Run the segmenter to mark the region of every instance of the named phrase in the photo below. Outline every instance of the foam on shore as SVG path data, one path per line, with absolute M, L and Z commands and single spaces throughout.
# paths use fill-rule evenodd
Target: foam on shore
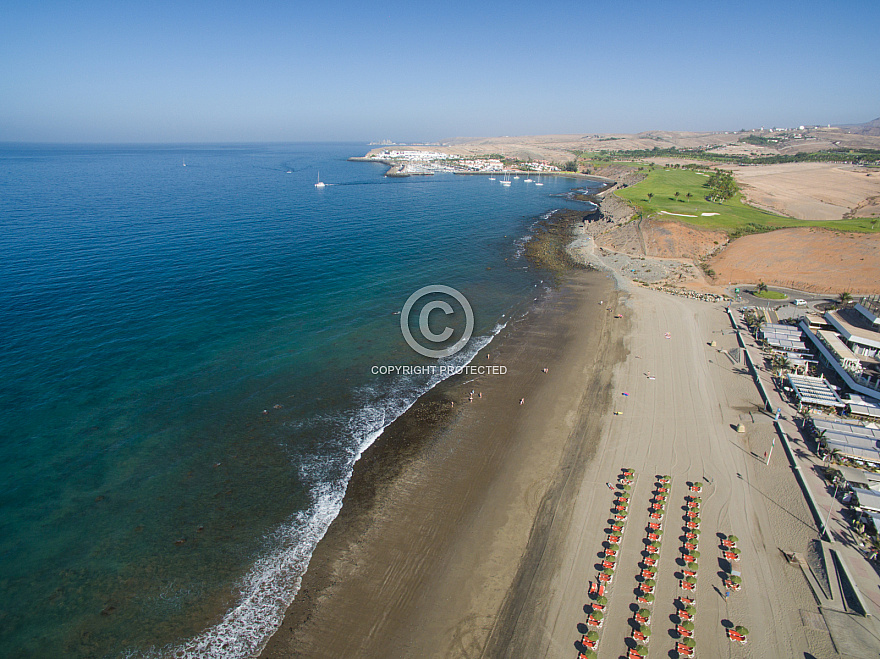
M 268 550 L 254 564 L 239 586 L 240 593 L 235 605 L 223 617 L 221 621 L 179 646 L 149 649 L 144 656 L 151 657 L 170 656 L 188 659 L 216 658 L 231 659 L 250 657 L 260 652 L 281 623 L 285 611 L 297 594 L 314 549 L 326 533 L 329 526 L 339 514 L 354 465 L 366 449 L 370 447 L 389 425 L 401 416 L 423 395 L 451 376 L 448 370 L 441 375 L 439 371 L 425 383 L 418 385 L 410 378 L 401 378 L 391 395 L 361 408 L 347 423 L 348 434 L 356 440 L 345 469 L 345 481 L 320 483 L 312 489 L 312 505 L 305 511 L 301 511 L 267 538 Z M 507 321 L 496 324 L 490 334 L 472 339 L 465 350 L 449 358 L 440 360 L 440 365 L 450 367 L 454 370 L 466 365 L 506 327 Z

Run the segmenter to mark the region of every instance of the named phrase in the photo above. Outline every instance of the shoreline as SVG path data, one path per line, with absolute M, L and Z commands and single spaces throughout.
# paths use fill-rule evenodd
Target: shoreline
M 506 378 L 455 376 L 427 393 L 368 450 L 356 466 L 341 513 L 315 551 L 298 596 L 260 657 L 533 657 L 573 655 L 580 650 L 590 601 L 586 590 L 601 566 L 612 494 L 604 487 L 626 466 L 636 469 L 629 531 L 620 544 L 618 585 L 609 589 L 601 647 L 603 654 L 625 654 L 631 640 L 632 608 L 649 502 L 658 473 L 671 475 L 671 509 L 657 579 L 655 642 L 665 651 L 677 637 L 665 620 L 675 620 L 682 561 L 675 538 L 681 525 L 678 510 L 694 481 L 703 481 L 703 550 L 707 565 L 693 594 L 702 612 L 696 624 L 702 655 L 723 656 L 730 650 L 725 624 L 743 624 L 752 630 L 749 644 L 756 657 L 833 656 L 833 636 L 802 625 L 802 613 L 824 615 L 801 568 L 787 559 L 795 552 L 806 552 L 818 531 L 787 462 L 764 463 L 775 431 L 748 373 L 730 355 L 737 345 L 722 304 L 708 304 L 635 286 L 596 254 L 591 255 L 604 272 L 567 270 L 562 286 L 533 306 L 524 318 L 511 321 L 473 361 L 507 365 Z M 738 533 L 743 563 L 715 562 L 717 537 Z M 723 592 L 725 574 L 740 570 L 745 588 L 728 599 Z M 569 258 L 590 260 L 590 237 L 568 242 Z M 473 388 L 484 395 L 469 403 L 466 394 Z M 576 230 L 576 218 L 560 219 Z M 745 434 L 732 432 L 741 423 Z
M 611 359 L 619 352 L 596 349 L 599 335 L 581 331 L 592 322 L 608 323 L 605 315 L 592 314 L 599 299 L 612 299 L 611 282 L 602 273 L 574 271 L 560 290 L 551 292 L 522 319 L 512 321 L 471 363 L 504 364 L 509 370 L 505 377 L 455 375 L 425 394 L 369 447 L 357 462 L 340 513 L 314 551 L 297 596 L 286 612 L 281 626 L 268 641 L 260 657 L 340 655 L 339 624 L 351 631 L 352 645 L 346 648 L 358 656 L 410 656 L 413 639 L 403 642 L 403 631 L 425 626 L 426 616 L 439 620 L 433 633 L 418 632 L 425 649 L 449 639 L 443 619 L 457 618 L 465 601 L 440 609 L 430 595 L 460 582 L 448 598 L 468 600 L 491 592 L 491 601 L 474 606 L 474 613 L 500 610 L 532 532 L 536 502 L 546 499 L 562 467 L 561 456 L 574 450 L 563 428 L 549 445 L 539 437 L 553 420 L 547 414 L 562 380 L 568 376 L 570 395 L 581 400 L 586 393 L 574 383 L 587 371 L 608 375 L 610 368 L 585 369 L 594 358 Z M 477 569 L 472 564 L 492 543 L 494 533 L 506 534 L 517 541 L 494 549 L 491 570 Z M 543 486 L 524 485 L 523 478 L 534 463 L 543 463 Z M 516 517 L 516 523 L 505 522 L 509 518 L 486 508 L 490 499 Z M 471 583 L 478 576 L 491 582 L 475 593 Z M 484 396 L 467 403 L 467 391 L 478 388 Z M 503 503 L 522 501 L 523 489 L 528 490 L 528 505 Z M 475 534 L 485 540 L 465 551 Z M 378 612 L 377 594 L 389 590 Z M 533 407 L 532 399 L 544 401 L 547 407 Z M 534 360 L 536 352 L 543 355 L 541 365 Z M 550 373 L 544 374 L 542 364 L 549 364 Z M 447 566 L 440 577 L 437 565 Z

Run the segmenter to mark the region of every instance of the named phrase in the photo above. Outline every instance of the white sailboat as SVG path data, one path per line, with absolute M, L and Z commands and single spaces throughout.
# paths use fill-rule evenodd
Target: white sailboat
M 531 183 L 534 181 L 531 179 L 531 175 L 529 174 L 527 178 L 524 181 L 524 183 Z
M 315 185 L 316 188 L 324 188 L 326 184 L 321 181 L 320 178 L 320 172 L 318 172 L 318 179 Z
M 504 180 L 501 181 L 501 185 L 506 187 L 510 187 L 511 186 L 511 182 L 509 179 L 509 174 L 506 174 Z

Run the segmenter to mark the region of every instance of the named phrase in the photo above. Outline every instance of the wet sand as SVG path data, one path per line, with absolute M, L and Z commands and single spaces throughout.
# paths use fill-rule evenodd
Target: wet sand
M 596 272 L 575 272 L 539 309 L 503 332 L 477 360 L 509 367 L 507 376 L 453 381 L 433 391 L 390 428 L 357 465 L 342 512 L 317 549 L 298 596 L 263 657 L 576 657 L 590 604 L 587 587 L 596 577 L 613 496 L 606 486 L 625 466 L 636 469 L 629 519 L 599 641 L 600 656 L 623 657 L 632 646 L 633 614 L 650 499 L 658 473 L 672 476 L 652 617 L 651 656 L 675 656 L 676 597 L 681 596 L 681 530 L 689 481 L 704 481 L 700 568 L 694 599 L 699 612 L 694 632 L 700 657 L 836 657 L 836 652 L 802 568 L 787 561 L 783 552 L 803 554 L 819 533 L 784 453 L 778 446 L 769 467 L 763 463 L 775 433 L 747 368 L 721 351 L 738 347 L 723 306 L 667 295 L 620 282 L 627 292 L 612 292 L 609 278 Z M 722 557 L 719 538 L 737 534 L 743 559 L 732 566 Z M 724 573 L 734 568 L 742 573 L 743 589 L 725 598 Z M 742 624 L 751 630 L 747 646 L 729 642 L 725 628 Z M 467 402 L 471 388 L 484 395 Z
M 511 588 L 522 571 L 552 559 L 540 550 L 552 522 L 563 523 L 572 515 L 574 502 L 563 498 L 571 479 L 580 480 L 596 447 L 610 397 L 610 380 L 614 365 L 623 357 L 625 322 L 604 309 L 618 306 L 609 279 L 597 272 L 577 271 L 524 319 L 511 323 L 474 362 L 507 366 L 507 374 L 474 379 L 454 378 L 429 393 L 385 432 L 358 462 L 340 514 L 316 549 L 300 590 L 283 623 L 263 652 L 264 657 L 340 657 L 475 656 L 485 649 Z M 471 389 L 483 394 L 467 402 Z

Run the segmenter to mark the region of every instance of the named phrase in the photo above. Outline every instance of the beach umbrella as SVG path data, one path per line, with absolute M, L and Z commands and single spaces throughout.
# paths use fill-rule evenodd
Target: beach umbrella
M 731 575 L 729 579 L 730 582 L 736 584 L 741 584 L 742 580 L 740 576 L 735 575 Z
M 588 640 L 592 642 L 596 642 L 599 638 L 599 633 L 594 630 L 590 630 L 586 635 Z
M 695 646 L 695 640 L 691 638 L 685 638 L 678 641 L 682 644 L 690 648 L 694 648 Z
M 628 484 L 623 484 L 622 487 L 623 490 L 627 492 L 631 489 L 631 486 Z
M 734 548 L 729 549 L 728 551 L 736 556 L 738 556 L 741 554 L 741 550 L 738 550 L 740 549 L 734 547 Z
M 608 568 L 604 568 L 602 571 L 602 573 L 608 576 L 612 576 L 613 574 L 613 569 Z
M 701 488 L 702 488 L 703 484 L 702 482 L 696 482 L 695 484 L 694 482 L 694 487 Z
M 691 522 L 698 525 L 699 523 L 700 525 L 701 519 L 698 517 L 692 517 L 694 518 L 690 518 L 690 522 Z
M 604 614 L 600 611 L 593 611 L 591 614 L 592 619 L 598 622 L 602 620 L 604 616 Z
M 644 635 L 642 636 L 649 637 L 650 635 L 650 630 L 648 626 L 646 625 L 640 625 L 639 631 Z
M 659 560 L 659 554 L 655 553 L 651 553 L 647 558 L 654 561 Z
M 597 656 L 596 652 L 591 649 L 585 649 L 581 656 L 583 656 L 587 659 L 597 659 L 598 655 Z
M 698 550 L 691 550 L 689 554 L 692 558 L 697 559 L 699 558 L 701 554 Z
M 634 649 L 636 653 L 643 657 L 647 656 L 648 652 L 648 648 L 642 645 L 637 645 Z
M 651 611 L 645 608 L 640 608 L 637 614 L 646 620 L 650 619 Z
M 727 537 L 727 541 L 728 540 L 734 543 L 738 542 L 738 537 L 734 535 L 731 535 Z
M 744 636 L 748 635 L 749 631 L 748 629 L 742 626 L 736 626 L 735 629 L 736 632 L 741 635 Z
M 697 572 L 698 568 L 698 564 L 695 562 L 691 562 L 687 567 L 690 571 Z
M 609 548 L 616 551 L 617 550 L 619 549 L 619 544 L 617 543 L 611 542 L 613 543 L 609 543 Z
M 679 624 L 679 626 L 683 629 L 690 632 L 694 630 L 694 624 L 690 621 L 685 621 Z
M 649 546 L 656 550 L 660 550 L 661 544 L 659 541 L 652 541 Z
M 607 597 L 603 596 L 598 596 L 596 599 L 596 603 L 601 606 L 603 606 L 607 605 Z
M 691 605 L 687 605 L 684 609 L 684 610 L 688 615 L 693 616 L 696 614 L 696 610 L 695 606 Z
M 695 585 L 697 581 L 695 576 L 689 576 L 684 579 L 684 581 L 692 585 Z
M 652 594 L 648 593 L 641 596 L 641 599 L 645 602 L 649 604 L 653 603 L 655 600 L 655 596 Z
M 701 530 L 699 529 L 694 529 L 690 530 L 690 532 L 691 534 L 699 536 L 701 532 Z
M 656 584 L 655 580 L 651 579 L 646 579 L 644 583 L 644 584 L 649 587 L 653 587 L 657 585 Z

